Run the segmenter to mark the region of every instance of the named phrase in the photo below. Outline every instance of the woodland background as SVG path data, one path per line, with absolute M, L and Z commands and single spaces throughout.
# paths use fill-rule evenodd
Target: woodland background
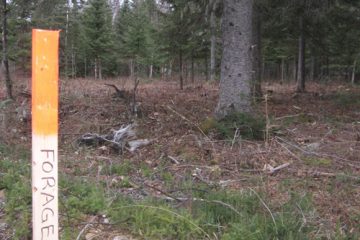
M 145 0 L 129 1 L 89 1 L 65 1 L 60 0 L 38 1 L 28 1 L 14 0 L 7 3 L 6 10 L 8 18 L 8 52 L 12 70 L 30 72 L 30 47 L 31 31 L 33 27 L 48 29 L 61 29 L 61 76 L 67 78 L 87 77 L 104 78 L 120 76 L 130 76 L 134 74 L 151 77 L 166 77 L 181 74 L 192 82 L 196 75 L 208 80 L 219 79 L 222 43 L 220 26 L 222 11 L 222 2 L 214 0 L 184 1 L 180 0 L 166 1 Z M 296 78 L 298 72 L 299 38 L 303 37 L 306 79 L 327 81 L 336 78 L 348 83 L 357 81 L 359 50 L 359 1 L 334 1 L 330 0 L 312 1 L 267 1 L 255 1 L 257 24 L 261 38 L 262 75 L 264 79 L 274 79 L 286 82 Z M 212 43 L 216 50 L 211 54 Z
M 31 28 L 60 29 L 59 187 L 60 237 L 65 240 L 94 239 L 104 240 L 167 239 L 181 240 L 204 239 L 245 240 L 280 239 L 360 239 L 360 89 L 359 85 L 360 23 L 360 1 L 350 0 L 136 0 L 70 0 L 2 0 L 1 4 L 2 56 L 2 84 L 0 90 L 0 239 L 31 239 L 31 230 Z M 214 116 L 219 99 L 231 92 L 250 95 L 240 99 L 248 111 L 232 112 L 220 119 Z M 247 81 L 241 88 L 221 86 L 227 78 L 235 83 Z M 223 36 L 243 27 L 248 29 L 230 39 Z M 227 66 L 242 68 L 235 74 L 226 74 Z M 229 50 L 229 40 L 235 47 Z

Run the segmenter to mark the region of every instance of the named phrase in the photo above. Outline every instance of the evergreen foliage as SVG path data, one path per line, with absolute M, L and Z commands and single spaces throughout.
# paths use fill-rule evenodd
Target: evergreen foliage
M 215 11 L 217 21 L 216 28 L 217 57 L 216 62 L 220 62 L 221 53 L 220 28 L 219 24 L 222 8 L 222 0 L 214 10 L 215 0 L 190 1 L 180 0 L 155 1 L 151 0 L 121 1 L 120 9 L 109 5 L 117 1 L 97 0 L 82 1 L 72 0 L 49 1 L 29 0 L 9 0 L 8 27 L 9 60 L 21 71 L 29 73 L 31 28 L 61 29 L 61 76 L 74 77 L 94 76 L 95 68 L 99 76 L 128 76 L 136 68 L 136 72 L 141 75 L 160 74 L 182 74 L 185 82 L 190 68 L 199 76 L 209 73 L 211 32 L 210 20 L 211 12 Z M 262 52 L 264 63 L 263 71 L 265 79 L 280 79 L 289 81 L 295 78 L 297 72 L 299 25 L 299 15 L 304 16 L 304 32 L 306 41 L 305 58 L 305 66 L 306 78 L 312 80 L 327 80 L 335 77 L 348 82 L 354 73 L 355 83 L 360 49 L 360 31 L 357 27 L 359 23 L 360 7 L 358 2 L 342 0 L 338 1 L 327 0 L 315 1 L 256 0 L 256 5 L 259 10 L 259 17 L 261 22 Z M 215 70 L 219 73 L 219 64 Z
M 111 18 L 109 6 L 105 0 L 92 0 L 84 7 L 84 12 L 82 16 L 82 24 L 83 36 L 84 50 L 86 51 L 89 58 L 94 66 L 95 78 L 102 78 L 102 62 L 106 61 L 106 60 L 112 52 L 113 45 L 111 27 Z

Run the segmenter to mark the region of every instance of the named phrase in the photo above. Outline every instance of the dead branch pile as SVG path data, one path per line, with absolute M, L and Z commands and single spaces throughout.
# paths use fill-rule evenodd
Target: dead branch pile
M 111 148 L 120 152 L 122 152 L 126 149 L 133 152 L 140 147 L 150 144 L 150 141 L 146 139 L 135 139 L 136 135 L 135 126 L 137 125 L 133 124 L 129 124 L 126 126 L 121 126 L 119 130 L 112 130 L 109 134 L 102 135 L 95 133 L 87 133 L 81 136 L 78 140 L 78 145 L 95 146 L 108 146 Z

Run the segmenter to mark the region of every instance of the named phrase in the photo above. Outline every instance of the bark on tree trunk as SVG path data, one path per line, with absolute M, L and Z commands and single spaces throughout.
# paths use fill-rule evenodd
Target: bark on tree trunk
M 300 27 L 299 46 L 299 56 L 298 65 L 297 84 L 297 92 L 304 92 L 305 90 L 305 43 L 304 24 L 304 17 L 302 16 L 300 16 L 299 21 Z
M 293 81 L 296 82 L 297 80 L 297 63 L 296 58 L 294 58 L 293 63 Z
M 98 70 L 99 80 L 102 80 L 102 64 L 100 58 L 98 61 Z
M 65 79 L 68 79 L 68 71 L 69 73 L 68 66 L 68 57 L 69 53 L 68 46 L 68 39 L 69 21 L 69 15 L 70 5 L 69 1 L 67 2 L 66 17 L 65 35 L 65 57 L 64 55 L 65 61 Z
M 183 90 L 183 54 L 181 49 L 179 52 L 179 70 L 180 90 Z
M 211 12 L 210 19 L 210 26 L 211 36 L 210 43 L 211 41 L 210 54 L 210 81 L 214 81 L 215 80 L 216 70 L 216 19 L 215 12 L 217 8 L 218 0 L 214 0 Z
M 173 61 L 170 61 L 169 66 L 168 75 L 170 79 L 172 79 L 172 75 Z
M 153 65 L 150 65 L 149 70 L 149 78 L 152 79 L 153 75 Z
M 165 67 L 162 66 L 160 69 L 161 77 L 162 80 L 165 80 L 165 76 L 166 72 Z
M 97 79 L 98 79 L 98 64 L 97 59 L 95 59 L 94 68 L 94 78 Z
M 116 21 L 117 16 L 120 8 L 120 0 L 114 0 L 113 2 L 112 17 L 112 26 L 114 26 Z
M 285 77 L 285 60 L 283 57 L 281 60 L 281 83 L 284 83 Z
M 262 73 L 261 68 L 262 64 L 261 47 L 262 49 L 261 30 L 261 18 L 258 6 L 254 5 L 256 6 L 253 6 L 253 32 L 252 30 L 253 37 L 252 35 L 253 41 L 253 91 L 252 93 L 255 100 L 261 99 L 262 95 L 261 85 L 262 77 Z
M 315 72 L 316 64 L 315 57 L 313 56 L 311 56 L 311 66 L 309 75 L 310 75 L 309 79 L 312 81 L 316 80 L 315 79 Z
M 207 53 L 204 59 L 205 71 L 205 81 L 208 82 L 209 80 L 209 69 L 208 60 L 208 56 Z
M 84 76 L 86 79 L 87 75 L 87 59 L 85 55 L 84 60 Z
M 355 83 L 355 77 L 356 71 L 357 59 L 355 59 L 353 65 L 352 69 L 351 82 L 353 86 Z
M 195 80 L 194 63 L 194 53 L 192 50 L 191 61 L 191 81 L 194 85 Z
M 327 79 L 326 79 L 327 81 L 330 77 L 330 63 L 329 56 L 326 56 L 326 70 L 325 74 Z
M 215 111 L 216 118 L 220 119 L 234 112 L 251 112 L 251 99 L 252 63 L 252 50 L 251 52 L 252 40 L 253 0 L 224 0 L 224 9 L 222 25 L 223 32 L 222 36 L 223 42 L 223 53 L 221 65 L 220 95 L 218 104 Z
M 131 60 L 130 58 L 129 63 L 130 77 L 132 78 L 134 75 L 134 62 L 132 58 Z
M 76 77 L 76 55 L 73 45 L 72 48 L 72 59 L 71 57 L 72 61 L 72 71 L 71 75 L 73 79 L 74 78 Z
M 7 96 L 9 99 L 13 99 L 12 88 L 12 81 L 10 76 L 9 67 L 8 56 L 7 37 L 7 14 L 8 12 L 6 0 L 3 0 L 3 11 L 2 34 L 3 55 L 2 60 L 3 69 L 4 73 Z

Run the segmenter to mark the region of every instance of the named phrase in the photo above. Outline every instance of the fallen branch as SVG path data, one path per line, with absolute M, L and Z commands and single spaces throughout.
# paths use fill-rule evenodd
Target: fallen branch
M 311 155 L 319 157 L 327 157 L 331 158 L 335 161 L 341 164 L 346 164 L 357 169 L 360 169 L 360 165 L 358 165 L 358 162 L 347 159 L 334 155 L 325 154 L 319 153 L 312 151 L 308 151 L 295 144 L 288 141 L 280 137 L 276 136 L 275 138 L 279 140 L 285 144 L 298 150 L 304 153 L 304 154 Z
M 92 133 L 87 133 L 81 136 L 77 141 L 79 145 L 95 146 L 108 144 L 111 147 L 116 150 L 123 150 L 128 144 L 129 148 L 128 151 L 133 152 L 140 147 L 147 145 L 151 143 L 151 141 L 146 139 L 136 140 L 131 140 L 137 135 L 134 128 L 134 124 L 130 124 L 126 126 L 122 126 L 119 130 L 114 130 L 110 133 L 105 135 L 101 135 Z
M 170 156 L 168 156 L 168 157 L 173 163 L 178 165 L 179 164 L 181 163 L 174 157 Z
M 84 227 L 79 233 L 76 239 L 76 240 L 80 240 L 82 235 L 83 235 L 83 234 L 88 228 L 92 226 L 92 225 L 91 221 L 92 222 L 95 220 L 96 216 L 93 216 L 89 222 L 91 223 L 86 224 Z
M 268 164 L 265 164 L 264 168 L 263 170 L 270 174 L 273 174 L 284 168 L 288 167 L 290 164 L 291 163 L 286 163 L 281 165 L 277 167 L 275 167 L 275 168 Z
M 151 142 L 150 140 L 146 139 L 139 139 L 141 140 L 137 140 L 129 141 L 128 144 L 130 148 L 129 151 L 132 152 L 133 152 L 140 147 L 143 146 L 149 145 Z
M 169 106 L 167 106 L 168 109 L 180 117 L 187 122 L 194 126 L 208 139 L 209 139 L 209 138 L 198 125 L 194 123 L 187 118 L 183 115 L 179 113 L 175 110 Z
M 159 192 L 169 198 L 173 200 L 175 200 L 179 202 L 183 201 L 181 200 L 180 199 L 175 197 L 168 193 L 154 186 L 150 185 L 146 183 L 142 183 L 147 187 L 153 189 Z

